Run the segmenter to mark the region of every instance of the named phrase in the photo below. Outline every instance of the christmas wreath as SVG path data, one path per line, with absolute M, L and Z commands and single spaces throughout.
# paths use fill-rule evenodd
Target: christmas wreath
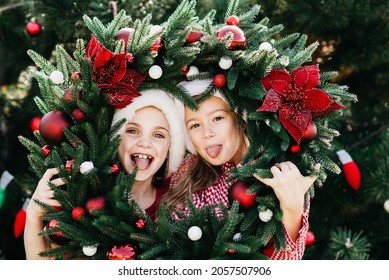
M 268 17 L 257 22 L 260 5 L 240 14 L 238 1 L 229 0 L 224 23 L 214 23 L 215 10 L 202 19 L 196 16 L 194 0 L 184 0 L 166 22 L 156 26 L 151 24 L 151 15 L 134 21 L 121 10 L 107 26 L 98 19 L 84 16 L 84 22 L 93 34 L 88 44 L 79 39 L 72 57 L 60 46 L 56 46 L 56 65 L 31 50 L 27 52 L 39 68 L 34 75 L 39 84 L 41 96 L 34 99 L 43 115 L 35 141 L 21 136 L 20 141 L 29 151 L 28 159 L 37 176 L 41 177 L 47 168 L 54 167 L 60 169 L 59 176 L 67 180 L 66 188 L 55 188 L 55 198 L 62 204 L 61 208 L 53 208 L 39 202 L 48 212 L 44 217 L 46 226 L 42 233 L 61 246 L 41 253 L 42 256 L 53 256 L 74 259 L 253 259 L 267 258 L 262 253 L 262 248 L 271 239 L 278 250 L 286 244 L 281 221 L 282 215 L 276 196 L 270 189 L 252 177 L 255 172 L 263 177 L 270 177 L 269 168 L 277 162 L 291 160 L 306 174 L 316 172 L 319 177 L 308 193 L 313 198 L 315 187 L 321 187 L 328 172 L 340 173 L 340 168 L 326 155 L 332 140 L 339 133 L 331 127 L 331 121 L 341 116 L 345 103 L 357 100 L 347 87 L 332 83 L 330 79 L 336 76 L 336 72 L 320 72 L 318 65 L 310 62 L 318 43 L 307 45 L 307 36 L 298 34 L 280 35 L 283 25 L 270 26 Z M 231 188 L 244 188 L 239 194 L 253 198 L 250 207 L 242 207 L 236 199 L 229 210 L 218 204 L 224 215 L 217 217 L 211 208 L 196 209 L 188 198 L 190 214 L 172 222 L 170 209 L 160 206 L 158 222 L 153 222 L 134 201 L 127 201 L 136 174 L 125 174 L 120 171 L 116 151 L 121 138 L 115 134 L 122 123 L 110 127 L 114 109 L 128 105 L 144 89 L 160 89 L 171 94 L 192 109 L 198 105 L 178 83 L 182 81 L 212 79 L 213 83 L 202 92 L 205 99 L 218 87 L 238 114 L 246 116 L 250 147 L 240 168 L 233 170 L 231 178 L 238 181 Z M 321 171 L 312 171 L 312 165 L 319 161 L 322 166 Z

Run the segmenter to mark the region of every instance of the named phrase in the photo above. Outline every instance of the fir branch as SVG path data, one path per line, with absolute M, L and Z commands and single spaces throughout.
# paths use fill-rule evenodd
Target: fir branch
M 238 14 L 239 6 L 239 0 L 229 0 L 227 6 L 227 8 L 224 19 L 225 23 L 226 21 L 229 16 L 236 15 Z
M 312 55 L 315 50 L 316 50 L 318 46 L 318 42 L 311 43 L 308 47 L 303 50 L 298 52 L 295 56 L 291 58 L 288 66 L 287 67 L 288 71 L 290 72 L 297 68 L 307 61 L 311 60 Z M 303 37 L 302 35 L 301 39 Z
M 56 69 L 52 63 L 51 63 L 42 56 L 34 51 L 32 50 L 28 50 L 27 53 L 38 67 L 42 69 L 45 73 L 49 75 Z

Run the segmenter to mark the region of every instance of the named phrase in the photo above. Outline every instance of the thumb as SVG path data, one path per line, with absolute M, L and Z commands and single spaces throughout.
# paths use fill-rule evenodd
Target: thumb
M 309 177 L 308 175 L 308 179 L 311 185 L 315 182 L 318 177 L 318 175 L 317 175 L 314 173 L 315 174 L 311 174 Z M 316 171 L 320 170 L 320 165 L 321 167 L 320 163 L 316 163 L 313 168 L 314 168 L 315 172 Z

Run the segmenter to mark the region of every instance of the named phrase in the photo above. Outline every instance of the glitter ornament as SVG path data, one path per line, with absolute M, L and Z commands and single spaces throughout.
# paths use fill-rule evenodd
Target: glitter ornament
M 64 83 L 64 76 L 62 72 L 57 70 L 54 70 L 50 75 L 50 80 L 55 84 L 60 84 Z
M 260 220 L 264 222 L 268 222 L 272 219 L 273 213 L 270 209 L 266 209 L 265 211 L 261 211 L 259 212 L 259 216 Z
M 157 65 L 154 65 L 150 67 L 148 72 L 150 77 L 153 79 L 158 79 L 162 76 L 163 72 L 162 68 L 161 67 Z
M 188 233 L 187 233 L 190 240 L 195 241 L 199 240 L 202 236 L 202 231 L 200 227 L 196 226 L 191 226 L 193 227 L 189 228 Z
M 233 62 L 231 58 L 227 56 L 224 56 L 220 58 L 219 63 L 219 67 L 224 70 L 228 70 L 232 66 Z

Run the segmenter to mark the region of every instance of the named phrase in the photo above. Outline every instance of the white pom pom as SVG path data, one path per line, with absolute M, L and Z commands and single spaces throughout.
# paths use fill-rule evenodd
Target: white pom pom
M 233 237 L 233 241 L 236 242 L 237 242 L 241 239 L 242 235 L 239 231 L 238 233 L 236 233 Z
M 389 199 L 385 201 L 384 204 L 384 208 L 387 213 L 389 213 Z
M 87 256 L 92 256 L 96 254 L 97 250 L 97 246 L 96 245 L 92 245 L 90 246 L 83 246 L 83 249 L 82 247 L 83 253 Z
M 260 44 L 259 49 L 260 50 L 268 51 L 269 52 L 273 50 L 273 49 L 272 45 L 268 42 L 264 42 Z
M 85 174 L 93 170 L 94 166 L 93 162 L 89 161 L 87 161 L 83 162 L 80 166 L 80 172 L 81 174 Z
M 195 66 L 190 66 L 188 73 L 185 75 L 188 77 L 192 75 L 200 74 L 199 73 L 199 69 Z
M 229 69 L 232 65 L 233 63 L 231 58 L 227 56 L 224 56 L 220 58 L 219 64 L 220 68 L 224 69 L 225 70 Z
M 264 211 L 259 212 L 259 217 L 261 221 L 265 222 L 269 222 L 271 219 L 273 215 L 273 212 L 269 209 L 267 209 Z
M 189 239 L 192 239 L 190 240 L 195 241 L 199 240 L 202 236 L 202 231 L 200 227 L 196 226 L 191 226 L 193 227 L 189 228 L 188 233 L 187 232 Z
M 153 79 L 158 79 L 162 76 L 163 72 L 162 68 L 161 67 L 157 65 L 154 65 L 149 68 L 149 76 Z
M 64 76 L 62 72 L 57 70 L 54 70 L 50 75 L 50 77 L 51 81 L 55 84 L 62 84 L 64 81 Z
M 150 31 L 150 35 L 153 35 L 162 31 L 163 28 L 159 25 L 153 25 L 152 27 L 151 25 Z

